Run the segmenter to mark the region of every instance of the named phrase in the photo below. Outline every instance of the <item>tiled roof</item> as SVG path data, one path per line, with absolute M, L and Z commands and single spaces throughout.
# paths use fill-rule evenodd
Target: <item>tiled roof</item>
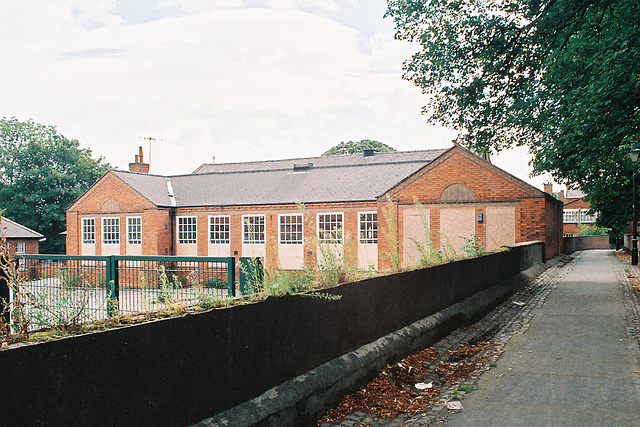
M 39 239 L 44 237 L 43 235 L 22 225 L 3 217 L 0 220 L 0 234 L 4 234 L 6 238 L 37 238 Z
M 157 206 L 172 206 L 171 198 L 169 195 L 167 181 L 167 177 L 163 176 L 149 174 L 116 170 L 112 170 L 113 173 L 120 178 L 127 184 L 133 188 Z
M 302 203 L 374 201 L 392 187 L 447 151 L 447 149 L 404 152 L 378 153 L 368 157 L 362 154 L 241 163 L 213 164 L 202 165 L 194 174 L 167 177 L 121 171 L 112 171 L 121 179 L 158 206 L 223 206 Z M 169 195 L 169 187 L 174 191 L 174 202 Z
M 377 153 L 371 156 L 366 156 L 362 154 L 327 156 L 303 158 L 236 163 L 202 164 L 193 174 L 249 171 L 291 169 L 295 165 L 304 165 L 312 162 L 315 167 L 340 166 L 369 165 L 386 163 L 390 162 L 394 163 L 407 162 L 429 162 L 447 151 L 449 149 L 434 149 L 430 150 L 402 151 Z

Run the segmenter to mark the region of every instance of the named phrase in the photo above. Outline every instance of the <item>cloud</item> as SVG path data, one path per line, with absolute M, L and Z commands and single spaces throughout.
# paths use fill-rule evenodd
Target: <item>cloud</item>
M 316 13 L 335 13 L 340 12 L 341 8 L 336 1 L 332 0 L 270 0 L 269 5 L 271 8 L 278 9 L 301 10 Z
M 381 31 L 366 33 L 332 17 L 340 11 L 369 7 L 374 3 L 325 0 L 271 2 L 272 7 L 255 7 L 257 0 L 233 1 L 161 0 L 158 5 L 172 11 L 161 18 L 128 25 L 118 15 L 113 1 L 62 0 L 55 2 L 39 2 L 37 9 L 28 2 L 9 1 L 0 17 L 0 52 L 8 65 L 0 69 L 0 115 L 57 125 L 60 132 L 124 169 L 131 162 L 139 144 L 150 149 L 142 137 L 150 136 L 164 140 L 152 143 L 151 172 L 166 174 L 188 173 L 215 155 L 220 162 L 313 156 L 344 140 L 377 139 L 402 150 L 448 147 L 454 132 L 427 125 L 419 110 L 425 101 L 419 90 L 401 79 L 401 62 L 411 54 L 412 46 L 393 40 L 392 34 Z M 173 17 L 176 7 L 184 13 Z
M 178 8 L 187 14 L 198 14 L 205 13 L 221 9 L 240 8 L 244 6 L 243 0 L 213 0 L 215 1 L 207 0 L 158 0 L 157 7 L 161 9 L 167 9 Z

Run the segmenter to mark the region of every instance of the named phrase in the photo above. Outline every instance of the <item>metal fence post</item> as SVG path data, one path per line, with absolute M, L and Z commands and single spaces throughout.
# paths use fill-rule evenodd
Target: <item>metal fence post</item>
M 106 277 L 107 283 L 106 287 L 107 309 L 108 316 L 117 316 L 119 313 L 119 291 L 118 268 L 118 261 L 116 256 L 109 256 L 106 262 Z
M 235 257 L 228 257 L 227 267 L 228 289 L 228 293 L 233 297 L 237 296 L 235 288 Z

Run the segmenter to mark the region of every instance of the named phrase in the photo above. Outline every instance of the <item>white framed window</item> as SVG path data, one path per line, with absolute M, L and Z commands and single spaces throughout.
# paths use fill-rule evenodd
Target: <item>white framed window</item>
M 578 221 L 578 210 L 576 209 L 565 209 L 563 212 L 563 222 L 566 223 L 577 223 Z
M 230 244 L 230 216 L 209 216 L 209 242 L 212 244 Z
M 115 217 L 106 217 L 102 219 L 102 240 L 103 244 L 119 244 L 119 233 L 120 229 L 119 218 Z
M 265 215 L 247 215 L 242 217 L 243 225 L 243 243 L 261 244 L 265 243 Z
M 82 218 L 82 243 L 87 244 L 95 244 L 95 218 Z
M 326 214 L 317 214 L 318 234 L 318 240 L 322 243 L 343 243 L 343 213 L 326 213 Z
M 26 242 L 22 241 L 17 241 L 15 244 L 15 254 L 16 256 L 25 255 L 26 253 Z M 24 271 L 26 270 L 25 259 L 23 258 L 19 258 L 18 263 L 18 270 L 20 271 Z
M 595 223 L 597 216 L 598 215 L 589 215 L 588 213 L 588 209 L 580 209 L 580 217 L 579 222 L 583 224 L 588 223 Z
M 193 216 L 183 216 L 181 217 L 177 217 L 178 227 L 178 244 L 190 244 L 197 243 L 197 217 Z
M 303 244 L 303 218 L 302 214 L 284 214 L 279 216 L 279 243 L 284 244 Z
M 588 214 L 589 209 L 565 209 L 563 212 L 563 223 L 579 223 L 583 224 L 588 223 L 594 223 L 597 218 L 597 214 L 593 215 Z
M 363 244 L 376 244 L 378 241 L 378 233 L 377 212 L 360 212 L 359 215 L 359 242 Z
M 127 217 L 127 244 L 141 244 L 141 237 L 142 239 L 141 230 L 141 217 Z

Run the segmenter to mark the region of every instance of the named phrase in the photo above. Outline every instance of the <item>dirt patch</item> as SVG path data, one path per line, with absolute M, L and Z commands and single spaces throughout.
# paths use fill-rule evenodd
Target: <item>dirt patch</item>
M 441 398 L 442 391 L 468 378 L 488 356 L 486 354 L 494 345 L 492 341 L 480 341 L 474 340 L 462 344 L 441 355 L 431 347 L 427 348 L 396 363 L 386 366 L 375 379 L 358 391 L 345 396 L 339 406 L 330 410 L 317 422 L 320 424 L 341 422 L 348 414 L 360 412 L 377 416 L 381 418 L 392 418 L 402 414 L 413 416 L 421 412 Z

